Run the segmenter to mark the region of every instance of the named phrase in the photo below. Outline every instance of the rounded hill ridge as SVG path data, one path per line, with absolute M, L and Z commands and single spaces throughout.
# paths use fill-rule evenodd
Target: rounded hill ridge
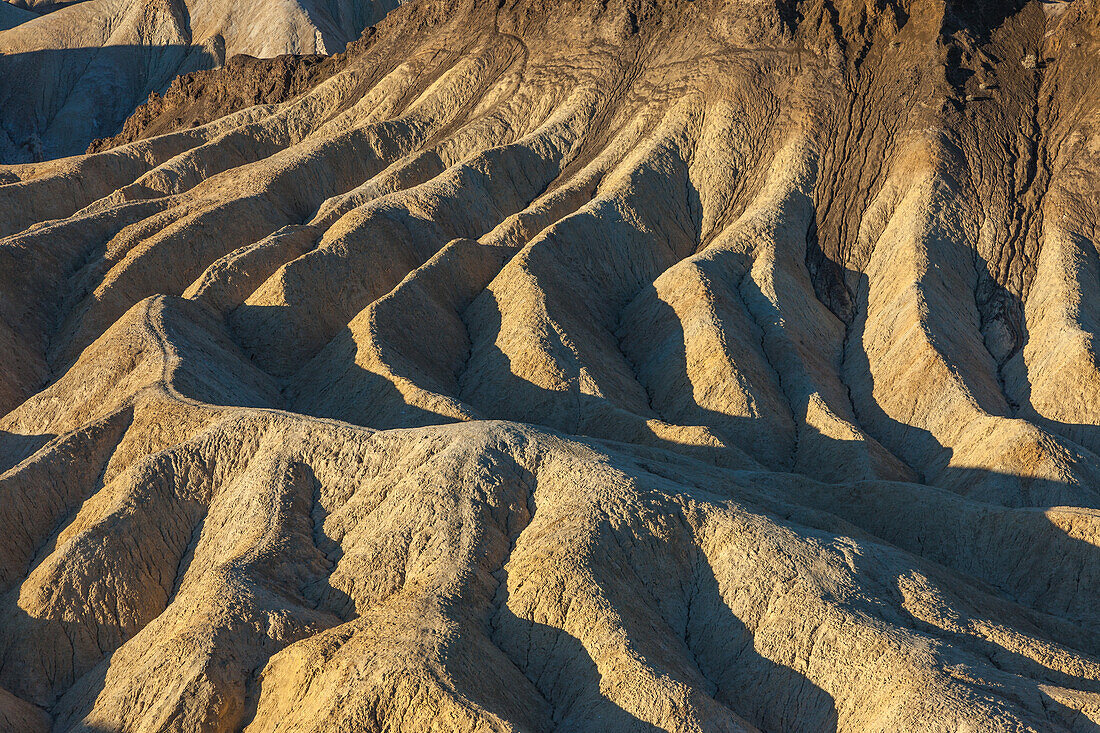
M 240 60 L 181 78 L 82 155 L 0 167 L 0 507 L 11 522 L 0 538 L 0 730 L 135 731 L 1092 731 L 1100 725 L 1100 263 L 1100 2 L 889 0 L 412 0 L 396 7 L 339 56 Z

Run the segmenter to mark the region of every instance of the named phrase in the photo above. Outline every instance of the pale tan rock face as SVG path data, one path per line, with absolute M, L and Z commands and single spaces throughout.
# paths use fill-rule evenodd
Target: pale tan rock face
M 1100 3 L 627 0 L 591 3 L 414 0 L 398 8 L 290 101 L 238 108 L 250 90 L 213 75 L 140 114 L 118 146 L 90 155 L 0 168 L 0 671 L 0 730 L 61 732 L 488 731 L 1085 731 L 1100 727 L 1100 260 L 1095 243 L 1100 211 Z
M 39 16 L 6 3 L 0 9 L 0 163 L 22 163 L 83 153 L 95 139 L 113 136 L 138 104 L 164 89 L 180 74 L 219 67 L 229 58 L 239 54 L 268 58 L 286 54 L 320 54 L 340 52 L 369 25 L 381 19 L 399 0 L 132 0 L 79 0 Z M 33 6 L 39 10 L 55 5 L 48 0 Z

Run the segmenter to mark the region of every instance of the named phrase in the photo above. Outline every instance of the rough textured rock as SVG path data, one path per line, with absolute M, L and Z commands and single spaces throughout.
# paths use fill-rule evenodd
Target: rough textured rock
M 346 52 L 330 56 L 312 55 L 284 55 L 268 59 L 262 59 L 241 55 L 230 58 L 223 67 L 184 74 L 174 79 L 163 96 L 155 92 L 126 121 L 121 131 L 113 137 L 93 140 L 86 153 L 96 153 L 130 142 L 208 123 L 220 117 L 252 106 L 278 104 L 294 98 L 311 89 L 343 68 L 369 45 L 372 28 L 363 37 L 350 45 Z
M 346 56 L 311 66 L 249 61 L 248 71 L 194 76 L 145 109 L 115 146 L 90 155 L 0 168 L 0 504 L 10 521 L 0 540 L 0 726 L 59 731 L 1090 731 L 1100 726 L 1100 382 L 1097 364 L 1100 192 L 1100 0 L 954 3 L 943 0 L 616 0 L 585 2 L 413 0 L 395 10 Z

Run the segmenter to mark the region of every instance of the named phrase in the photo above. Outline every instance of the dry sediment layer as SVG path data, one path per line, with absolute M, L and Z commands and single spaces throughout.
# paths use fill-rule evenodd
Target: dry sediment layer
M 331 76 L 289 102 L 246 107 L 212 121 L 81 157 L 2 169 L 0 191 L 0 507 L 16 520 L 0 540 L 0 724 L 53 731 L 601 730 L 1088 731 L 1100 726 L 1100 379 L 1096 356 L 1100 155 L 1100 3 L 611 0 L 607 3 L 414 1 L 392 12 Z

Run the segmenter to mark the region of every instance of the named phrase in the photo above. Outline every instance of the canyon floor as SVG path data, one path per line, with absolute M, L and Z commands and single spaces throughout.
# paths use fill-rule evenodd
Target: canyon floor
M 88 155 L 29 155 L 0 169 L 0 731 L 24 732 L 541 731 L 1100 731 L 1100 1 L 883 0 L 414 0 L 397 6 L 337 56 L 216 59 L 95 134 Z M 53 109 L 57 152 L 92 141 L 85 110 L 115 86 L 87 73 Z M 66 12 L 116 19 L 121 0 L 86 0 L 0 32 L 0 87 L 15 85 L 8 35 Z M 217 28 L 263 41 L 270 12 L 240 3 Z M 186 68 L 173 63 L 126 67 L 142 95 Z M 142 37 L 149 48 L 204 47 L 188 30 L 184 39 Z M 161 28 L 156 2 L 142 2 L 139 28 Z M 318 51 L 310 42 L 250 52 Z M 7 116 L 31 86 L 1 102 Z

